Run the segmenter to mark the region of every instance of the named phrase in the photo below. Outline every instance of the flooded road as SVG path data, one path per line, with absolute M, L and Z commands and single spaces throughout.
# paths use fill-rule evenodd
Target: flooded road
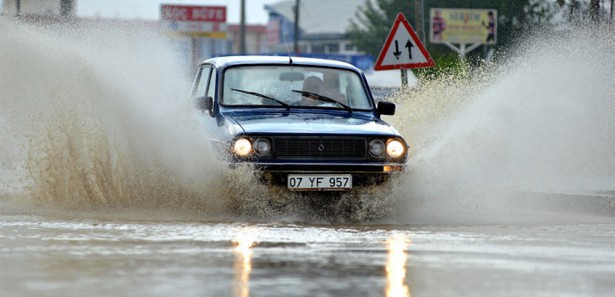
M 468 295 L 475 296 L 612 296 L 615 288 L 615 224 L 569 224 L 520 226 L 502 225 L 468 226 L 348 225 L 314 225 L 283 222 L 275 223 L 135 221 L 16 215 L 0 215 L 0 296 L 168 296 L 172 295 L 191 296 L 448 296 Z

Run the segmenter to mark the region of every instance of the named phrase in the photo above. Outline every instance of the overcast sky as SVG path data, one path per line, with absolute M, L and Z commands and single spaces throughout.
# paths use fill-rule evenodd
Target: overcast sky
M 227 6 L 227 22 L 238 24 L 240 17 L 240 6 L 241 0 L 163 0 L 165 1 L 157 0 L 76 0 L 76 12 L 78 16 L 91 17 L 119 18 L 134 19 L 150 19 L 154 20 L 160 18 L 160 4 L 173 4 L 213 6 Z M 281 0 L 245 0 L 246 6 L 246 23 L 251 24 L 266 24 L 268 20 L 268 14 L 264 8 L 264 5 L 283 1 Z

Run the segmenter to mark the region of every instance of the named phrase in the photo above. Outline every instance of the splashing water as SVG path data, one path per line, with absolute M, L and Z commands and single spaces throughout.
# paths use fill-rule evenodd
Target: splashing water
M 615 75 L 615 35 L 612 30 L 605 28 L 601 35 L 582 29 L 555 37 L 540 35 L 530 38 L 511 60 L 493 69 L 472 74 L 467 78 L 450 77 L 427 82 L 417 91 L 402 98 L 401 116 L 393 121 L 414 144 L 415 152 L 409 164 L 411 172 L 406 175 L 403 192 L 410 196 L 400 198 L 406 201 L 406 213 L 400 216 L 402 221 L 429 223 L 456 222 L 522 222 L 545 219 L 546 213 L 530 214 L 531 203 L 527 203 L 527 193 L 581 193 L 586 194 L 613 193 L 615 187 L 615 84 L 609 82 Z M 554 208 L 565 201 L 555 200 L 546 208 Z
M 2 211 L 31 212 L 54 209 L 56 214 L 97 211 L 97 215 L 116 215 L 159 219 L 163 212 L 170 219 L 192 215 L 198 218 L 204 215 L 247 215 L 253 217 L 323 220 L 357 210 L 354 195 L 330 194 L 335 197 L 322 197 L 318 195 L 290 193 L 285 188 L 262 186 L 248 170 L 227 171 L 215 160 L 206 140 L 207 127 L 199 119 L 188 98 L 191 71 L 184 67 L 166 39 L 153 29 L 136 26 L 111 26 L 89 22 L 41 27 L 2 19 L 3 30 L 0 36 L 0 65 L 3 70 L 0 74 L 0 102 L 3 107 L 0 113 L 0 135 L 6 140 L 2 148 L 0 179 L 5 187 L 0 189 Z M 379 204 L 369 203 L 373 213 L 383 213 Z M 367 189 L 362 199 L 378 194 Z
M 6 200 L 19 200 L 17 204 L 80 210 L 110 209 L 193 209 L 205 212 L 220 206 L 220 202 L 202 196 L 203 191 L 215 188 L 217 164 L 213 159 L 187 98 L 186 73 L 165 38 L 146 28 L 132 27 L 111 27 L 96 23 L 44 28 L 0 19 L 3 28 L 0 37 L 0 89 L 2 149 L 2 178 Z

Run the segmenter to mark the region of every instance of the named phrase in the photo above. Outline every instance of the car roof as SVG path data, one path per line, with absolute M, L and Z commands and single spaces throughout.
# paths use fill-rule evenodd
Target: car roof
M 263 56 L 247 55 L 245 56 L 228 56 L 211 58 L 204 61 L 203 63 L 210 63 L 218 67 L 226 67 L 238 65 L 289 65 L 289 56 Z M 299 57 L 292 57 L 292 65 L 311 66 L 316 66 L 346 69 L 363 73 L 360 69 L 348 63 L 334 60 Z

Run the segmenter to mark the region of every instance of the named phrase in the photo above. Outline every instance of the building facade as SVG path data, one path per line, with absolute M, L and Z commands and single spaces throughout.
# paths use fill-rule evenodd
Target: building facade
M 292 50 L 297 35 L 298 36 L 299 52 L 305 54 L 357 55 L 361 54 L 348 38 L 348 30 L 358 8 L 364 4 L 365 0 L 309 0 L 299 1 L 298 18 L 298 34 L 294 33 L 294 26 L 296 15 L 296 0 L 284 0 L 271 5 L 266 5 L 265 9 L 269 12 L 269 21 L 267 25 L 268 39 L 267 39 L 270 50 L 275 52 L 286 51 L 286 44 Z

